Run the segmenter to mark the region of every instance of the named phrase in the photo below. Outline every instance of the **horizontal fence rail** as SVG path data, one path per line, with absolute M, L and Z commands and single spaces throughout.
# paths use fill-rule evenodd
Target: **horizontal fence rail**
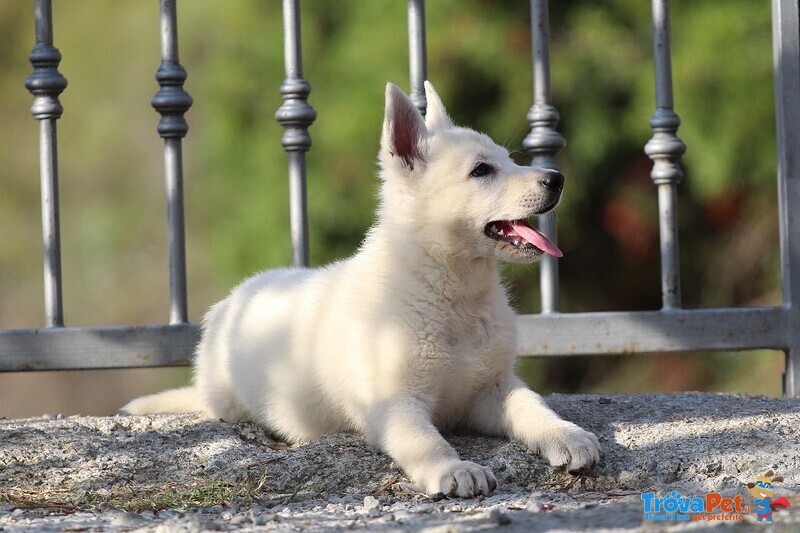
M 654 161 L 651 176 L 658 197 L 661 257 L 662 310 L 654 311 L 559 313 L 557 259 L 546 256 L 541 267 L 541 314 L 518 316 L 519 356 L 546 356 L 658 353 L 693 351 L 771 349 L 786 353 L 785 394 L 800 396 L 800 216 L 800 159 L 796 156 L 800 139 L 800 18 L 797 0 L 772 0 L 780 233 L 783 301 L 780 306 L 688 310 L 681 307 L 677 211 L 677 187 L 683 176 L 680 161 L 686 147 L 677 134 L 681 122 L 674 108 L 671 65 L 669 0 L 652 0 L 655 95 L 655 110 L 649 122 L 653 132 L 643 151 Z M 53 44 L 51 0 L 35 0 L 36 43 L 29 57 L 34 69 L 25 85 L 35 97 L 31 112 L 39 123 L 44 257 L 45 328 L 0 331 L 0 371 L 167 366 L 188 364 L 199 337 L 199 326 L 188 323 L 183 216 L 183 181 L 181 141 L 189 129 L 183 115 L 193 102 L 182 86 L 187 76 L 178 59 L 176 0 L 160 0 L 162 61 L 156 76 L 160 89 L 151 104 L 162 115 L 157 129 L 164 141 L 170 263 L 170 324 L 135 327 L 64 328 L 60 257 L 56 122 L 63 112 L 58 97 L 68 84 L 58 71 L 61 55 Z M 289 158 L 290 206 L 293 264 L 300 266 L 309 264 L 306 194 L 306 152 L 312 147 L 309 130 L 317 115 L 308 102 L 311 87 L 302 73 L 300 0 L 283 0 L 285 78 L 279 90 L 284 100 L 275 117 L 285 130 L 281 142 Z M 536 167 L 558 168 L 557 156 L 565 148 L 565 140 L 557 130 L 559 115 L 552 102 L 550 82 L 550 48 L 548 0 L 530 0 L 533 103 L 526 117 L 531 129 L 522 144 Z M 423 83 L 428 74 L 424 0 L 407 0 L 411 100 L 424 113 L 426 105 Z M 557 234 L 554 216 L 540 218 L 540 228 L 554 240 Z
M 740 308 L 663 311 L 569 313 L 554 315 L 523 315 L 518 318 L 518 348 L 521 355 L 540 356 L 579 355 L 598 355 L 716 350 L 783 349 L 789 344 L 784 335 L 787 317 L 786 309 L 774 307 L 760 308 Z
M 199 339 L 199 326 L 192 324 L 172 325 L 69 328 L 0 331 L 0 370 L 9 371 L 54 370 L 72 370 L 94 368 L 119 368 L 177 366 L 189 364 L 196 344 Z
M 791 344 L 786 332 L 792 317 L 786 309 L 778 307 L 760 308 L 712 309 L 670 311 L 602 312 L 522 315 L 517 318 L 519 355 L 525 356 L 607 355 L 611 354 L 664 353 L 698 350 L 745 350 L 762 348 L 784 350 Z M 90 328 L 71 328 L 0 331 L 0 370 L 46 370 L 166 366 L 187 364 L 199 335 L 198 325 Z

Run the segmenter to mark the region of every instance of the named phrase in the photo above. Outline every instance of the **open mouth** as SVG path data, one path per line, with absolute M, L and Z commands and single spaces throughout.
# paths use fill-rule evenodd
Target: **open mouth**
M 555 257 L 562 257 L 563 253 L 554 243 L 541 232 L 534 228 L 524 219 L 510 220 L 494 221 L 487 224 L 484 229 L 485 235 L 495 240 L 507 243 L 521 251 L 530 252 L 537 250 L 546 253 Z

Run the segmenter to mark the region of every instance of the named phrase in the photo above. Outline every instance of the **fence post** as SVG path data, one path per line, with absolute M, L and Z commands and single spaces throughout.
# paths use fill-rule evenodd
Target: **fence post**
M 183 88 L 183 84 L 187 77 L 185 69 L 179 64 L 177 29 L 176 0 L 160 0 L 161 63 L 156 74 L 156 78 L 161 88 L 153 98 L 150 104 L 162 115 L 156 130 L 164 140 L 165 180 L 167 200 L 170 289 L 170 324 L 184 323 L 188 322 L 185 251 L 182 150 L 181 139 L 188 133 L 188 125 L 183 115 L 192 106 L 192 99 Z
M 800 159 L 798 155 L 800 140 L 800 34 L 800 17 L 797 0 L 772 0 L 773 44 L 777 154 L 777 166 L 782 292 L 782 305 L 786 317 L 784 325 L 786 364 L 784 378 L 784 394 L 791 396 L 800 396 L 800 217 L 796 214 L 800 203 Z
M 411 100 L 424 116 L 426 112 L 427 103 L 425 94 L 424 83 L 427 79 L 427 62 L 425 20 L 425 5 L 424 0 L 408 0 L 408 28 L 409 50 L 410 90 L 409 96 Z
M 686 148 L 684 144 L 676 135 L 680 122 L 678 115 L 674 112 L 671 61 L 669 0 L 652 0 L 653 32 L 656 110 L 650 120 L 653 136 L 647 143 L 644 150 L 654 163 L 651 173 L 651 178 L 658 188 L 659 219 L 660 233 L 662 298 L 664 310 L 680 308 L 681 304 L 677 217 L 677 186 L 683 176 L 679 161 Z
M 35 25 L 36 43 L 28 57 L 35 70 L 27 79 L 25 86 L 35 96 L 31 112 L 39 124 L 40 170 L 43 247 L 44 249 L 44 278 L 45 322 L 48 327 L 59 327 L 64 325 L 63 316 L 60 238 L 57 154 L 57 130 L 56 121 L 61 117 L 63 109 L 58 98 L 59 94 L 67 87 L 67 81 L 57 69 L 62 55 L 53 45 L 52 8 L 51 0 L 35 0 Z
M 523 148 L 532 155 L 531 166 L 559 170 L 556 156 L 565 146 L 565 140 L 556 129 L 559 118 L 558 112 L 551 102 L 550 73 L 549 15 L 548 0 L 531 0 L 532 61 L 533 69 L 532 81 L 534 102 L 527 116 L 532 131 L 523 140 Z M 541 260 L 540 282 L 541 294 L 541 313 L 559 312 L 558 264 L 556 257 L 545 254 Z M 557 234 L 555 213 L 551 212 L 539 217 L 539 229 L 549 237 L 553 242 L 557 242 Z
M 283 0 L 284 53 L 286 77 L 279 90 L 284 101 L 276 113 L 275 118 L 285 129 L 282 139 L 282 145 L 289 157 L 290 203 L 290 226 L 293 254 L 293 265 L 298 266 L 309 266 L 309 253 L 306 190 L 306 164 L 305 153 L 310 149 L 312 142 L 308 129 L 316 118 L 316 112 L 307 102 L 311 89 L 310 85 L 302 76 L 301 28 L 299 0 Z

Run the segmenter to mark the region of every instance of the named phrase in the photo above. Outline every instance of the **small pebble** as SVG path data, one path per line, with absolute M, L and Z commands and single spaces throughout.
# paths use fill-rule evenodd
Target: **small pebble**
M 109 524 L 111 528 L 135 528 L 140 527 L 148 521 L 137 513 L 131 512 L 123 512 L 118 514 L 111 520 Z
M 252 522 L 251 518 L 245 514 L 239 514 L 234 516 L 231 520 L 231 524 L 241 525 L 247 523 Z
M 509 525 L 512 521 L 510 517 L 505 513 L 501 511 L 497 508 L 493 508 L 490 513 L 490 519 L 498 525 L 502 526 Z
M 364 498 L 363 505 L 365 510 L 368 510 L 374 508 L 380 508 L 380 503 L 375 497 L 371 496 L 367 496 Z

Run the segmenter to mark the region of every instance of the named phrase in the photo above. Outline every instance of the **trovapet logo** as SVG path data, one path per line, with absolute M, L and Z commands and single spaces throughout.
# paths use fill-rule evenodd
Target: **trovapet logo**
M 758 522 L 771 522 L 773 512 L 792 506 L 786 497 L 774 498 L 774 483 L 783 481 L 782 476 L 776 476 L 771 469 L 763 475 L 757 477 L 756 482 L 747 483 L 747 491 L 753 498 L 753 504 L 746 503 L 742 495 L 728 497 L 716 492 L 707 493 L 703 496 L 687 496 L 677 491 L 673 491 L 663 496 L 658 496 L 652 492 L 641 494 L 645 521 L 742 521 L 749 513 L 755 513 Z
M 641 494 L 645 519 L 653 521 L 660 521 L 735 520 L 743 520 L 744 513 L 750 513 L 750 506 L 743 503 L 743 498 L 738 495 L 732 498 L 723 496 L 718 493 L 709 493 L 702 497 L 696 496 L 686 496 L 676 491 L 673 491 L 660 498 L 653 493 L 645 493 Z

